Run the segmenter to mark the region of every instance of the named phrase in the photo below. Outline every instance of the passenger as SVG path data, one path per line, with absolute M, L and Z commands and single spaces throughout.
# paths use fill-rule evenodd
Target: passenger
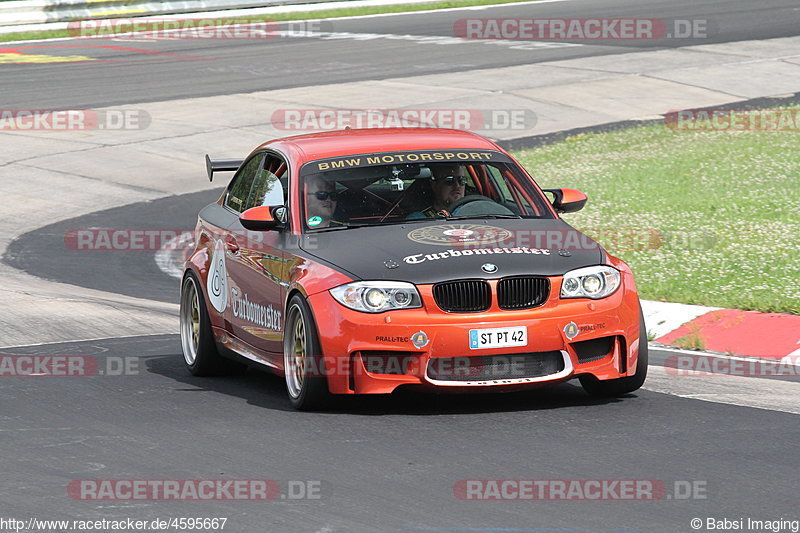
M 307 216 L 306 223 L 309 228 L 315 229 L 346 225 L 346 223 L 332 219 L 336 210 L 338 197 L 335 182 L 325 180 L 320 176 L 312 176 L 306 182 L 306 195 L 307 207 L 306 212 Z

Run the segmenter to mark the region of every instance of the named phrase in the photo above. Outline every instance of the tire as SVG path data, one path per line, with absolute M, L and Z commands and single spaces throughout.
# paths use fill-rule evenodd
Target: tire
M 586 392 L 591 396 L 608 397 L 618 397 L 638 390 L 644 383 L 646 378 L 648 366 L 648 355 L 647 332 L 642 311 L 640 305 L 640 323 L 639 352 L 636 371 L 633 376 L 626 377 L 610 380 L 598 380 L 595 376 L 589 375 L 585 375 L 579 376 L 580 383 Z
M 239 367 L 237 363 L 225 359 L 219 354 L 212 332 L 203 294 L 196 277 L 191 271 L 185 275 L 181 288 L 180 309 L 180 334 L 184 361 L 190 373 L 196 376 L 213 376 L 224 375 Z
M 296 293 L 290 300 L 287 308 L 284 338 L 284 367 L 288 397 L 293 407 L 299 410 L 316 410 L 329 403 L 332 399 L 328 386 L 317 330 L 310 308 L 302 296 Z

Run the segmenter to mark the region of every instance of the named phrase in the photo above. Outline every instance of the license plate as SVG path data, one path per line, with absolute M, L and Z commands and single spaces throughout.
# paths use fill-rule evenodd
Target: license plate
M 470 349 L 483 349 L 512 347 L 527 346 L 527 327 L 523 326 L 512 327 L 485 329 L 473 329 L 469 331 L 469 341 Z

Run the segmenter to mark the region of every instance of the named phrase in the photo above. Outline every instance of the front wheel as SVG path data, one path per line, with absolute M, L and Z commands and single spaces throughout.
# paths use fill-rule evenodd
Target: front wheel
M 284 368 L 288 395 L 291 405 L 299 410 L 311 410 L 320 408 L 331 399 L 315 323 L 309 307 L 302 295 L 296 294 L 289 300 L 284 338 Z
M 613 397 L 621 396 L 639 389 L 645 381 L 648 368 L 648 346 L 647 331 L 645 325 L 643 314 L 640 306 L 640 324 L 639 351 L 636 372 L 631 376 L 615 379 L 602 381 L 591 375 L 584 375 L 579 377 L 580 382 L 585 391 L 592 396 Z

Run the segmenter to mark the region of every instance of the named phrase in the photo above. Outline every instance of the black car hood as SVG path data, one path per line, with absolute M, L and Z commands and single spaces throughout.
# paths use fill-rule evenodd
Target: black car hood
M 572 269 L 603 263 L 604 253 L 597 243 L 561 220 L 553 219 L 471 219 L 448 221 L 439 220 L 381 226 L 324 230 L 304 235 L 299 244 L 303 250 L 364 280 L 398 280 L 421 284 L 426 284 L 455 279 L 472 278 L 486 278 L 491 279 L 520 275 L 561 275 Z

